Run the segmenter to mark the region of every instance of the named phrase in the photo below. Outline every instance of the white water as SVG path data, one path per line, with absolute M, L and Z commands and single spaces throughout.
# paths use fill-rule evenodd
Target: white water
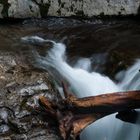
M 38 66 L 43 68 L 48 69 L 48 67 L 51 67 L 58 71 L 61 76 L 67 80 L 70 84 L 75 93 L 78 97 L 92 96 L 106 93 L 110 93 L 124 90 L 139 89 L 140 76 L 139 72 L 140 60 L 137 61 L 137 63 L 124 73 L 123 72 L 124 77 L 118 85 L 113 82 L 109 77 L 102 75 L 96 72 L 87 72 L 90 68 L 90 60 L 88 59 L 84 59 L 80 60 L 74 68 L 72 67 L 66 62 L 65 58 L 65 50 L 66 48 L 64 44 L 51 41 L 52 44 L 53 42 L 53 48 L 51 48 L 49 52 L 46 53 L 46 57 L 41 56 L 36 52 L 34 52 L 36 56 L 36 59 L 39 65 Z M 140 130 L 138 125 L 131 124 L 125 123 L 115 118 L 115 115 L 111 115 L 109 116 L 99 120 L 98 121 L 91 125 L 82 133 L 81 138 L 83 140 L 138 140 L 139 138 L 139 132 Z M 27 38 L 23 38 L 25 42 L 26 41 L 36 42 L 38 39 L 41 43 L 44 42 L 48 42 L 48 40 L 43 40 L 42 38 L 36 37 L 25 37 Z

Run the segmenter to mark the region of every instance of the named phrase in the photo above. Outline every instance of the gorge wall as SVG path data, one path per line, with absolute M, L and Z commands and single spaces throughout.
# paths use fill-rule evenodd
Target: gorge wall
M 9 17 L 14 18 L 22 18 L 37 17 L 56 16 L 65 16 L 63 17 L 70 16 L 81 16 L 88 17 L 104 15 L 128 15 L 135 14 L 133 15 L 139 14 L 139 12 L 140 0 L 0 0 L 0 18 L 5 18 Z

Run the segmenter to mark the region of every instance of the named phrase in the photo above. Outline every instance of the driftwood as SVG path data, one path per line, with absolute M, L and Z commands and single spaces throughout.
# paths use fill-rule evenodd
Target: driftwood
M 63 84 L 63 88 L 65 97 L 65 99 L 63 99 L 58 103 L 57 104 L 53 102 L 49 101 L 49 100 L 42 96 L 39 99 L 40 106 L 44 108 L 47 115 L 47 117 L 49 117 L 56 121 L 58 124 L 60 132 L 61 135 L 64 140 L 75 139 L 79 138 L 79 135 L 82 130 L 90 124 L 103 117 L 109 115 L 113 113 L 117 112 L 121 113 L 116 116 L 121 118 L 122 115 L 123 116 L 123 112 L 134 113 L 134 111 L 130 111 L 134 109 L 140 108 L 140 91 L 116 92 L 118 93 L 105 94 L 97 96 L 88 97 L 82 98 L 76 98 L 73 94 L 69 93 L 65 84 Z M 123 118 L 125 121 L 124 116 Z

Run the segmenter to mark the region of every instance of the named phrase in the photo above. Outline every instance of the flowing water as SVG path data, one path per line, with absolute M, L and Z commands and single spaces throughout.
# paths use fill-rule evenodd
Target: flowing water
M 28 74 L 32 72 L 36 71 L 35 67 L 54 72 L 55 78 L 62 78 L 69 82 L 71 89 L 78 97 L 92 96 L 100 94 L 109 93 L 118 91 L 139 89 L 140 75 L 139 71 L 140 61 L 140 26 L 139 22 L 132 21 L 128 20 L 124 21 L 107 21 L 105 22 L 100 20 L 96 21 L 86 21 L 71 19 L 56 18 L 52 18 L 45 20 L 26 20 L 19 24 L 7 25 L 0 25 L 0 43 L 1 62 L 5 64 L 4 71 L 9 66 L 9 62 L 13 66 L 10 70 L 10 74 L 6 72 L 7 80 L 11 79 L 9 76 L 13 77 L 16 72 L 16 67 L 14 73 L 11 73 L 15 65 L 13 57 L 18 56 L 17 64 L 17 68 L 19 64 L 25 73 L 18 72 L 22 74 L 24 79 L 28 78 L 30 84 L 34 86 L 34 76 Z M 133 124 L 125 122 L 115 118 L 115 114 L 114 114 L 99 120 L 84 130 L 81 136 L 82 140 L 139 140 L 139 136 L 140 128 L 139 123 Z M 20 106 L 21 98 L 19 98 L 19 92 L 12 92 L 15 100 L 11 100 L 11 94 L 9 94 L 9 88 L 5 86 L 5 90 L 0 91 L 0 97 L 2 97 L 1 104 L 7 104 L 13 108 L 13 112 L 17 112 L 15 105 Z M 24 80 L 17 76 L 18 82 L 15 89 L 24 87 L 29 82 L 25 81 L 20 87 L 20 84 Z M 7 134 L 7 128 L 0 123 L 0 140 L 1 138 L 1 129 L 5 128 L 7 137 L 11 134 Z M 29 69 L 29 72 L 25 68 L 24 63 L 30 63 L 30 67 L 35 69 Z M 32 129 L 27 127 L 26 129 L 25 136 L 27 131 Z M 0 85 L 3 90 L 3 82 L 1 82 Z M 2 57 L 6 53 L 11 55 Z M 42 73 L 42 70 L 38 69 L 36 70 L 38 71 Z M 22 60 L 27 60 L 22 64 Z M 28 133 L 29 138 L 30 140 L 30 133 Z M 34 134 L 36 137 L 36 132 L 35 130 Z M 7 100 L 7 95 L 10 98 Z M 52 49 L 48 47 L 53 46 Z M 26 121 L 27 126 L 29 122 Z M 36 61 L 32 59 L 34 57 Z M 40 134 L 40 131 L 36 131 Z M 41 78 L 37 76 L 38 79 Z M 41 139 L 46 139 L 46 137 Z M 8 125 L 9 129 L 10 125 Z M 62 42 L 64 43 L 57 43 Z
M 117 76 L 120 80 L 118 84 L 114 82 L 108 77 L 97 72 L 93 71 L 89 72 L 91 68 L 91 64 L 90 59 L 86 58 L 80 59 L 75 66 L 75 67 L 70 66 L 67 62 L 66 59 L 66 46 L 62 43 L 57 43 L 53 41 L 47 40 L 45 40 L 39 37 L 35 36 L 30 36 L 32 37 L 24 37 L 23 36 L 22 41 L 26 42 L 35 43 L 33 42 L 44 43 L 51 42 L 53 47 L 48 51 L 46 52 L 46 56 L 42 56 L 36 51 L 34 51 L 35 57 L 39 67 L 49 70 L 49 66 L 57 70 L 62 77 L 68 81 L 71 87 L 75 94 L 79 97 L 93 96 L 101 94 L 108 93 L 116 92 L 125 90 L 136 90 L 140 89 L 140 74 L 139 72 L 140 60 L 137 60 L 135 64 L 127 70 L 119 73 Z M 106 117 L 100 120 L 99 120 L 90 126 L 82 133 L 81 138 L 83 140 L 134 140 L 138 140 L 139 138 L 139 134 L 140 128 L 138 124 L 129 124 L 116 119 L 115 114 Z M 120 75 L 124 75 L 123 77 Z

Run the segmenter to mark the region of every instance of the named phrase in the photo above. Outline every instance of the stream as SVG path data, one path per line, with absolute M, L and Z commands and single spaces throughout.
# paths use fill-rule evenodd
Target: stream
M 2 108 L 0 115 L 0 138 L 3 139 L 9 137 L 12 139 L 18 139 L 22 135 L 23 139 L 45 139 L 50 133 L 53 135 L 51 139 L 59 139 L 54 127 L 51 132 L 45 133 L 47 128 L 45 123 L 39 124 L 36 117 L 32 116 L 29 110 L 27 110 L 26 104 L 32 102 L 33 98 L 34 98 L 41 94 L 48 96 L 53 100 L 57 100 L 60 96 L 53 93 L 48 89 L 53 89 L 49 75 L 51 75 L 57 81 L 64 79 L 71 85 L 70 89 L 79 97 L 83 97 L 115 92 L 119 91 L 136 90 L 140 89 L 140 75 L 139 71 L 140 67 L 140 28 L 139 21 L 124 19 L 126 20 L 107 20 L 103 21 L 98 19 L 93 21 L 86 20 L 55 18 L 50 18 L 45 20 L 39 20 L 35 19 L 22 21 L 17 24 L 12 24 L 0 25 L 0 40 L 1 44 L 0 49 L 1 56 L 0 61 L 0 87 L 1 85 L 0 95 L 1 99 L 0 106 L 6 106 L 6 108 Z M 115 118 L 115 113 L 98 121 L 85 129 L 81 135 L 81 140 L 133 140 L 139 140 L 140 127 L 139 122 L 140 120 L 138 116 L 135 120 L 135 123 L 124 122 Z M 9 119 L 11 124 L 15 124 L 15 120 L 19 122 L 15 128 L 22 131 L 16 133 L 9 124 Z M 39 131 L 43 134 L 40 136 L 34 134 Z M 6 109 L 10 107 L 14 108 L 10 111 Z M 14 112 L 15 116 L 10 112 Z M 30 130 L 34 128 L 32 133 Z M 31 123 L 33 120 L 34 124 Z M 38 126 L 42 125 L 41 128 Z

